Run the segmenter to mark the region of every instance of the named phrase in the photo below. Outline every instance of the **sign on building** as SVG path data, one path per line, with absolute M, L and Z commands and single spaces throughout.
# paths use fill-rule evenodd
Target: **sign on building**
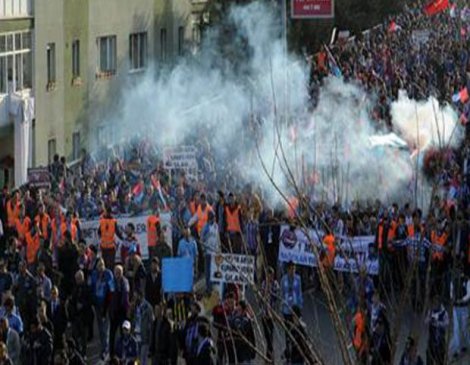
M 297 19 L 305 19 L 328 18 L 334 18 L 334 0 L 291 0 L 291 6 L 292 18 Z
M 163 152 L 163 156 L 164 168 L 173 172 L 184 171 L 188 178 L 196 180 L 198 176 L 197 149 L 193 146 L 180 146 L 176 147 L 166 147 Z
M 210 276 L 211 282 L 219 282 L 239 284 L 246 284 L 254 281 L 255 260 L 254 256 L 233 254 L 213 254 L 211 258 Z
M 50 176 L 49 171 L 48 169 L 44 167 L 45 168 L 28 168 L 28 184 L 33 187 L 38 188 L 49 188 L 51 183 L 50 180 Z

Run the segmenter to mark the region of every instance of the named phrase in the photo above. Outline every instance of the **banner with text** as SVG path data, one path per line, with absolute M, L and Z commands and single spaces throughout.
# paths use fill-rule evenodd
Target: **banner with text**
M 210 280 L 213 282 L 220 282 L 240 284 L 246 284 L 254 281 L 255 260 L 254 256 L 231 254 L 214 254 L 211 256 L 210 275 Z
M 147 223 L 148 215 L 141 215 L 143 216 L 123 217 L 116 217 L 120 231 L 124 232 L 125 228 L 128 223 L 133 223 L 135 227 L 137 239 L 140 245 L 142 257 L 144 259 L 149 259 L 147 235 Z M 82 221 L 80 222 L 80 226 L 83 238 L 86 240 L 87 244 L 99 245 L 99 238 L 98 234 L 99 222 L 99 218 L 98 220 Z M 161 227 L 164 232 L 167 245 L 171 248 L 172 246 L 172 237 L 171 214 L 167 213 L 162 213 L 160 216 Z M 117 237 L 117 242 L 119 245 L 119 240 Z M 119 254 L 119 248 L 117 253 Z
M 28 184 L 33 187 L 38 188 L 49 188 L 51 184 L 49 171 L 48 168 L 28 168 Z
M 197 151 L 196 147 L 192 146 L 179 146 L 177 147 L 166 147 L 163 152 L 163 158 L 164 168 L 171 171 L 184 171 L 187 177 L 191 179 L 197 179 L 198 168 L 197 157 Z
M 334 0 L 291 0 L 291 13 L 292 18 L 297 19 L 304 19 L 327 18 L 334 18 Z
M 317 231 L 309 228 L 308 237 L 303 230 L 297 228 L 293 230 L 287 225 L 283 225 L 281 229 L 280 245 L 278 258 L 280 262 L 288 262 L 292 261 L 296 264 L 305 266 L 316 267 L 317 263 L 313 245 L 322 250 L 322 240 L 323 232 Z M 379 263 L 377 255 L 370 255 L 369 249 L 370 245 L 374 243 L 375 236 L 358 236 L 350 238 L 345 237 L 341 239 L 336 249 L 336 254 L 334 262 L 334 269 L 338 271 L 355 272 L 359 271 L 358 265 L 365 268 L 370 275 L 377 275 L 379 270 Z

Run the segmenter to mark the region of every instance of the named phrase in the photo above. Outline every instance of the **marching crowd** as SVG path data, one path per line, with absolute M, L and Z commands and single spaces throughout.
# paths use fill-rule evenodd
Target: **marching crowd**
M 99 338 L 102 361 L 111 364 L 176 364 L 181 357 L 189 364 L 252 364 L 256 359 L 270 363 L 281 357 L 289 364 L 315 364 L 312 340 L 302 319 L 304 288 L 317 280 L 316 269 L 295 266 L 292 262 L 279 266 L 278 253 L 285 221 L 294 228 L 299 219 L 326 233 L 319 254 L 320 263 L 336 289 L 346 297 L 350 339 L 360 362 L 374 364 L 391 364 L 393 360 L 392 321 L 389 293 L 410 295 L 414 310 L 425 311 L 429 330 L 426 356 L 428 364 L 444 364 L 447 356 L 458 356 L 470 346 L 469 322 L 470 288 L 470 196 L 467 164 L 470 150 L 470 139 L 466 138 L 463 148 L 450 152 L 442 168 L 440 188 L 426 214 L 409 203 L 385 205 L 379 202 L 355 202 L 346 207 L 318 202 L 308 195 L 292 199 L 288 205 L 272 207 L 264 200 L 262 191 L 250 185 L 234 184 L 230 174 L 220 173 L 205 139 L 199 147 L 197 179 L 191 180 L 182 172 L 170 175 L 163 165 L 160 154 L 146 138 L 140 138 L 91 155 L 84 152 L 79 166 L 69 168 L 64 158 L 55 157 L 50 167 L 51 185 L 47 190 L 26 186 L 14 191 L 3 190 L 0 196 L 0 364 L 85 364 L 90 342 Z M 375 117 L 390 122 L 388 106 L 402 88 L 418 100 L 436 92 L 440 100 L 447 100 L 468 84 L 468 14 L 461 8 L 432 17 L 424 16 L 418 4 L 393 20 L 394 26 L 374 30 L 366 37 L 332 49 L 345 80 L 358 80 L 368 89 L 379 94 Z M 211 255 L 220 252 L 247 254 L 257 257 L 254 291 L 258 304 L 248 303 L 240 287 L 227 284 L 219 291 L 213 291 L 209 274 Z M 378 255 L 380 262 L 379 276 L 369 275 L 366 271 L 350 274 L 333 271 L 335 256 L 342 255 L 337 244 L 340 237 L 359 236 L 374 236 L 370 254 Z M 205 292 L 195 288 L 193 293 L 164 293 L 162 289 L 161 261 L 168 256 L 191 257 L 197 279 L 204 278 Z M 135 225 L 118 226 L 117 217 L 146 215 L 146 242 L 138 242 Z M 418 350 L 418 339 L 410 336 L 400 361 L 403 365 L 423 363 Z M 313 90 L 321 85 L 321 79 L 329 73 L 327 55 L 320 52 L 313 67 Z M 99 219 L 99 242 L 91 242 L 83 234 L 81 221 Z M 429 28 L 431 38 L 417 49 L 410 43 L 412 30 Z M 278 327 L 285 333 L 285 349 L 276 348 L 273 337 Z M 468 117 L 470 103 L 458 104 L 464 119 Z M 163 213 L 171 215 L 170 228 L 160 219 Z M 148 259 L 142 257 L 143 245 L 148 247 Z M 262 335 L 256 333 L 258 319 L 261 323 Z M 166 233 L 171 227 L 171 243 Z

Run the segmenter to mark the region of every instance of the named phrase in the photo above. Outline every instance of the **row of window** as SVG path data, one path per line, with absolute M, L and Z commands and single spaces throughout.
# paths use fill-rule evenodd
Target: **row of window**
M 115 75 L 117 68 L 117 35 L 111 35 L 97 38 L 98 56 L 97 65 L 98 75 Z M 148 39 L 147 32 L 130 34 L 129 39 L 129 56 L 130 70 L 133 71 L 145 69 L 148 64 Z M 48 85 L 54 84 L 56 80 L 56 76 L 55 43 L 49 43 L 46 50 L 47 62 L 47 79 Z M 75 39 L 72 43 L 72 73 L 74 78 L 80 77 L 80 41 Z M 167 32 L 166 28 L 161 28 L 160 33 L 160 58 L 163 63 L 167 60 Z M 178 54 L 182 56 L 184 49 L 184 27 L 180 26 L 178 30 Z
M 8 18 L 23 17 L 32 16 L 33 4 L 33 0 L 0 0 L 0 18 Z
M 80 136 L 80 132 L 74 132 L 72 136 L 72 160 L 76 160 L 80 157 L 81 143 Z M 57 152 L 57 147 L 56 138 L 52 138 L 48 140 L 48 162 L 49 164 L 53 162 L 53 158 L 54 156 Z
M 13 92 L 32 87 L 32 63 L 31 40 L 31 31 L 19 32 L 0 35 L 0 94 L 4 94 L 9 92 Z

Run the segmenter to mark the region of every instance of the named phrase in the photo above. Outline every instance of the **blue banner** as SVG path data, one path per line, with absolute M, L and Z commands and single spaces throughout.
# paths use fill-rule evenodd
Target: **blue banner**
M 191 258 L 164 258 L 162 261 L 162 284 L 164 293 L 185 293 L 192 292 L 193 288 L 193 262 Z

